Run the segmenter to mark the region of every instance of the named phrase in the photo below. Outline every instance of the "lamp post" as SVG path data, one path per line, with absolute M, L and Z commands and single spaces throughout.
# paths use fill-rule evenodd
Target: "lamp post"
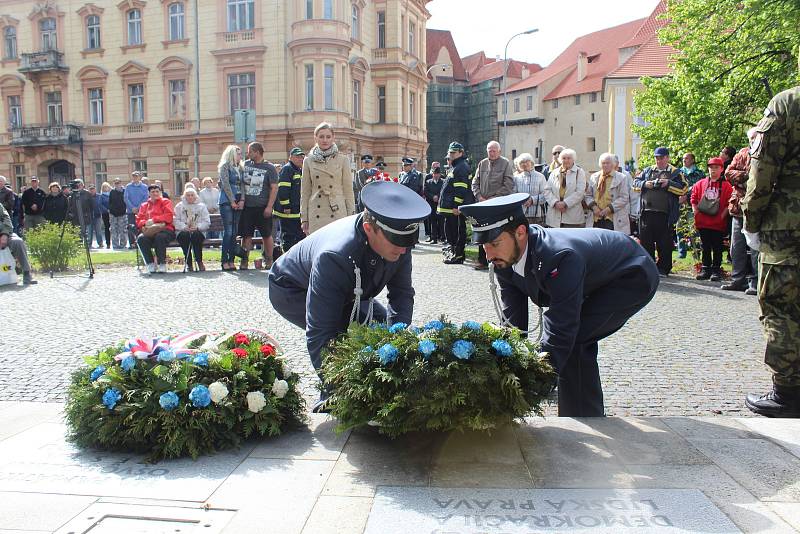
M 519 36 L 532 34 L 539 31 L 537 27 L 514 35 L 508 40 L 505 46 L 504 57 L 504 67 L 503 76 L 501 82 L 501 87 L 503 91 L 503 122 L 502 145 L 502 150 L 505 150 L 506 146 L 507 120 L 508 110 L 507 100 L 508 101 L 505 84 L 508 68 L 508 55 L 507 53 L 510 42 L 515 38 Z
M 426 71 L 426 77 L 429 76 L 431 71 L 435 68 L 441 66 L 443 71 L 448 67 L 452 67 L 452 65 L 450 64 L 442 63 L 438 63 L 430 66 Z

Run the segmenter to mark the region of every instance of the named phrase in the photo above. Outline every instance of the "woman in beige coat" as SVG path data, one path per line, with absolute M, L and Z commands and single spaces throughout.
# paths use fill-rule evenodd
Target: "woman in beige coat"
M 619 231 L 630 236 L 630 224 L 629 211 L 630 195 L 627 177 L 616 169 L 617 165 L 614 154 L 604 153 L 599 158 L 601 170 L 591 175 L 587 189 L 585 203 L 592 211 L 591 220 L 593 227 Z
M 587 180 L 585 171 L 575 164 L 576 154 L 573 149 L 564 149 L 559 156 L 560 166 L 551 171 L 545 190 L 545 198 L 549 207 L 546 216 L 546 223 L 549 227 L 558 228 L 584 228 L 586 223 L 583 206 L 583 202 L 586 194 Z
M 314 133 L 316 144 L 305 159 L 303 165 L 301 185 L 301 204 L 300 211 L 303 231 L 308 235 L 334 221 L 355 213 L 355 205 L 352 184 L 352 176 L 349 160 L 338 152 L 338 148 L 334 141 L 334 133 L 330 124 L 322 123 L 316 128 Z

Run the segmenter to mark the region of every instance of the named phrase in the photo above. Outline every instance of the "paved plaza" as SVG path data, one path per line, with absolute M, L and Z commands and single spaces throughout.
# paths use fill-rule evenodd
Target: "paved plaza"
M 315 398 L 316 376 L 308 361 L 303 332 L 278 316 L 268 303 L 266 273 L 257 271 L 230 273 L 211 271 L 186 275 L 178 272 L 150 277 L 139 275 L 133 268 L 99 269 L 94 280 L 73 276 L 49 279 L 41 275 L 37 286 L 0 291 L 0 301 L 5 322 L 0 340 L 0 401 L 63 401 L 70 372 L 81 363 L 81 356 L 131 336 L 204 331 L 231 331 L 244 327 L 260 328 L 274 334 L 284 348 L 294 370 L 304 376 L 303 387 L 308 399 Z M 722 292 L 716 285 L 674 276 L 662 282 L 655 299 L 620 331 L 601 343 L 601 371 L 608 415 L 624 416 L 697 415 L 749 415 L 742 402 L 748 391 L 766 391 L 770 385 L 770 376 L 763 362 L 764 343 L 759 324 L 756 298 L 736 292 Z M 414 252 L 415 323 L 419 324 L 445 314 L 454 321 L 496 320 L 489 293 L 487 272 L 476 272 L 468 266 L 444 266 L 435 246 L 419 245 Z M 546 412 L 553 415 L 553 405 Z

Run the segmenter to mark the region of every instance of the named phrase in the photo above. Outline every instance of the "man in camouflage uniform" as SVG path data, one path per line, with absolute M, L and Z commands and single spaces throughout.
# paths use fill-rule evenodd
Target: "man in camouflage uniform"
M 747 407 L 755 413 L 771 417 L 800 417 L 800 86 L 777 94 L 770 103 L 757 127 L 757 133 L 751 144 L 751 165 L 746 194 L 741 203 L 744 216 L 744 234 L 751 248 L 760 251 L 758 293 L 762 322 L 767 342 L 764 362 L 773 370 L 773 389 L 764 395 L 748 394 L 746 400 Z

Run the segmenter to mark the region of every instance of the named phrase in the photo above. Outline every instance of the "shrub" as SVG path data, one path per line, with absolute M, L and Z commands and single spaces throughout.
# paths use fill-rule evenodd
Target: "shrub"
M 78 227 L 68 223 L 64 226 L 64 235 L 59 249 L 59 243 L 62 229 L 61 225 L 48 222 L 26 232 L 25 236 L 28 252 L 42 271 L 65 271 L 68 267 L 71 260 L 78 256 L 83 246 Z

